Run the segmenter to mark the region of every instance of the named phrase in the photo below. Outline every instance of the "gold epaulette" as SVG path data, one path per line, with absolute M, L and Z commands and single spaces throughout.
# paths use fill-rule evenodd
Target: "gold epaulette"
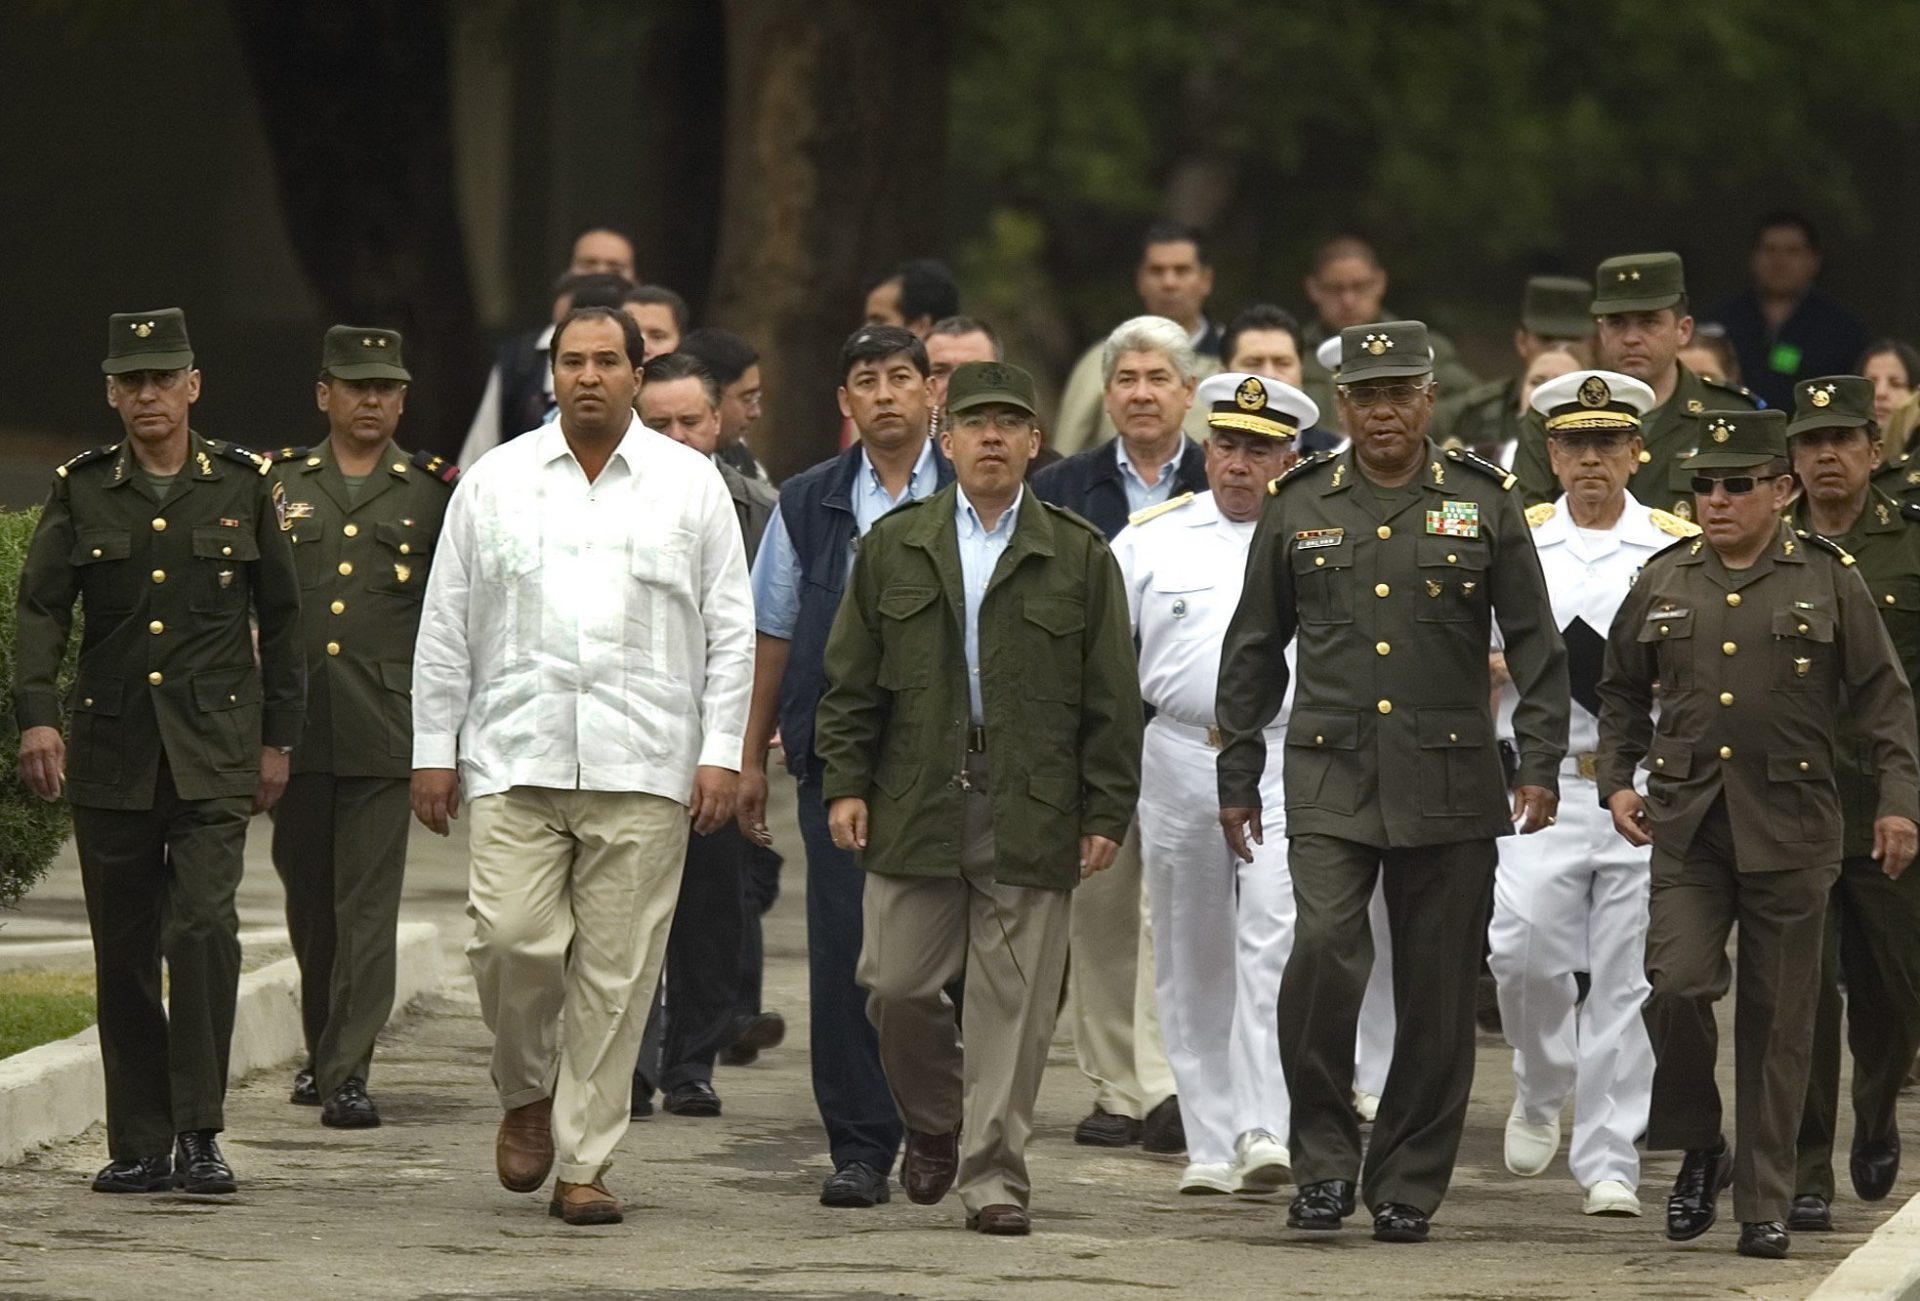
M 1798 538 L 1830 553 L 1844 566 L 1852 566 L 1856 563 L 1854 557 L 1836 542 L 1825 536 L 1802 529 L 1795 529 L 1794 533 Z
M 1699 535 L 1702 531 L 1699 526 L 1679 516 L 1660 509 L 1655 508 L 1650 510 L 1650 520 L 1657 529 L 1673 537 L 1684 538 Z
M 1493 478 L 1500 483 L 1502 490 L 1511 490 L 1517 482 L 1517 477 L 1500 466 L 1464 449 L 1450 448 L 1443 453 L 1451 460 L 1468 465 Z
M 1190 491 L 1128 514 L 1129 525 L 1138 525 L 1170 512 L 1186 505 L 1194 499 L 1196 494 Z
M 249 466 L 262 475 L 266 475 L 271 467 L 270 459 L 242 446 L 224 440 L 208 439 L 208 444 L 216 453 Z
M 1556 506 L 1550 502 L 1540 502 L 1529 508 L 1524 512 L 1526 520 L 1530 528 L 1537 528 L 1553 518 L 1556 513 Z
M 54 473 L 61 478 L 66 478 L 71 470 L 83 464 L 115 454 L 120 450 L 120 443 L 114 443 L 91 448 L 81 452 L 56 468 Z

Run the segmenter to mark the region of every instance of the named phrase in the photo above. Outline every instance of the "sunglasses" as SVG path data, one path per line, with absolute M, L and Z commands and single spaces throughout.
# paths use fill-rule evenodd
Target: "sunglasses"
M 1691 478 L 1691 490 L 1698 496 L 1708 496 L 1718 487 L 1730 496 L 1741 496 L 1752 492 L 1761 483 L 1789 476 L 1781 475 L 1756 476 L 1752 475 L 1739 475 L 1716 478 L 1707 476 L 1696 475 Z

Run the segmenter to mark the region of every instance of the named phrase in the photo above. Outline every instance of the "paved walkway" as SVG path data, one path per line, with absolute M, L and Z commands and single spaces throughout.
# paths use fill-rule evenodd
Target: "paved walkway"
M 712 1121 L 659 1116 L 632 1126 L 609 1181 L 629 1207 L 624 1226 L 573 1230 L 546 1216 L 542 1197 L 507 1194 L 492 1177 L 491 1142 L 497 1111 L 486 1080 L 487 1039 L 456 951 L 464 927 L 461 844 L 417 836 L 406 913 L 446 927 L 457 982 L 386 1035 L 372 1085 L 389 1124 L 378 1132 L 334 1133 L 284 1100 L 288 1071 L 267 1072 L 232 1092 L 226 1145 L 244 1186 L 236 1198 L 102 1197 L 85 1189 L 105 1150 L 98 1130 L 0 1172 L 0 1296 L 562 1297 L 588 1292 L 629 1297 L 946 1298 L 1306 1297 L 1371 1298 L 1801 1297 L 1918 1187 L 1913 1174 L 1878 1207 L 1843 1199 L 1836 1212 L 1848 1232 L 1796 1238 L 1794 1259 L 1777 1265 L 1737 1258 L 1729 1224 L 1684 1247 L 1664 1242 L 1657 1220 L 1589 1221 L 1563 1162 L 1532 1182 L 1511 1178 L 1500 1168 L 1499 1133 L 1511 1094 L 1504 1047 L 1484 1035 L 1461 1170 L 1427 1246 L 1374 1245 L 1362 1227 L 1311 1241 L 1283 1229 L 1284 1204 L 1175 1196 L 1177 1162 L 1073 1146 L 1070 1129 L 1088 1101 L 1066 1043 L 1056 1041 L 1031 1152 L 1037 1233 L 1029 1240 L 989 1240 L 962 1232 L 957 1202 L 925 1209 L 897 1199 L 876 1211 L 827 1211 L 815 1201 L 824 1161 L 806 1073 L 804 917 L 790 808 L 775 821 L 791 863 L 769 933 L 769 1005 L 786 1010 L 794 1035 L 755 1065 L 718 1074 L 727 1115 Z M 73 933 L 78 883 L 69 863 L 0 932 L 0 945 Z M 279 888 L 264 860 L 265 824 L 258 826 L 242 901 L 243 924 L 269 926 L 277 920 Z M 1665 1155 L 1646 1162 L 1647 1205 L 1655 1214 L 1677 1163 Z M 1911 1133 L 1920 1097 L 1903 1104 Z

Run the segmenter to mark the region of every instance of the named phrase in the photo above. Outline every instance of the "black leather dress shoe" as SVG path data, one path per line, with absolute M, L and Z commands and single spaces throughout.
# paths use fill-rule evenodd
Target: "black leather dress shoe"
M 176 1188 L 193 1194 L 229 1194 L 237 1191 L 237 1182 L 231 1168 L 224 1159 L 216 1140 L 214 1130 L 185 1131 L 177 1135 L 174 1163 L 174 1184 Z
M 1732 1182 L 1733 1156 L 1723 1137 L 1712 1148 L 1688 1150 L 1668 1201 L 1666 1215 L 1666 1236 L 1673 1241 L 1686 1241 L 1696 1238 L 1707 1231 L 1716 1221 L 1718 1195 Z
M 688 1117 L 718 1117 L 722 1111 L 721 1101 L 711 1084 L 701 1080 L 693 1080 L 677 1086 L 665 1093 L 662 1104 L 665 1111 L 670 1114 Z
M 173 1164 L 171 1154 L 136 1160 L 114 1160 L 97 1173 L 91 1185 L 93 1191 L 104 1193 L 143 1193 L 168 1190 L 173 1186 Z
M 850 1162 L 835 1171 L 823 1184 L 820 1202 L 823 1206 L 846 1208 L 864 1208 L 887 1202 L 891 1196 L 886 1176 L 873 1167 L 862 1162 Z
M 1855 1192 L 1864 1201 L 1880 1201 L 1889 1194 L 1899 1174 L 1901 1150 L 1899 1135 L 1895 1132 L 1884 1140 L 1864 1142 L 1856 1135 L 1852 1147 L 1849 1169 Z
M 1403 1204 L 1383 1203 L 1374 1208 L 1374 1237 L 1376 1241 L 1395 1243 L 1414 1243 L 1427 1241 L 1430 1229 L 1430 1218 L 1427 1213 Z
M 1287 1220 L 1287 1228 L 1314 1231 L 1339 1230 L 1344 1218 L 1353 1214 L 1355 1207 L 1355 1186 L 1351 1180 L 1324 1180 L 1302 1186 L 1290 1204 Z
M 1107 1112 L 1096 1105 L 1092 1112 L 1077 1124 L 1074 1134 L 1075 1144 L 1106 1147 L 1125 1147 L 1141 1140 L 1141 1122 L 1130 1117 Z
M 1743 1223 L 1737 1247 L 1740 1255 L 1768 1259 L 1785 1259 L 1789 1253 L 1790 1239 L 1786 1226 L 1776 1221 Z
M 1170 1096 L 1152 1109 L 1141 1125 L 1140 1140 L 1143 1150 L 1157 1154 L 1180 1154 L 1186 1151 L 1187 1146 L 1177 1097 Z
M 1786 1226 L 1790 1231 L 1821 1232 L 1831 1232 L 1833 1226 L 1829 1199 L 1817 1194 L 1799 1194 L 1792 1199 Z
M 315 1074 L 313 1068 L 309 1066 L 301 1069 L 295 1075 L 289 1100 L 293 1105 L 312 1106 L 320 1106 L 322 1101 L 318 1094 Z
M 364 1081 L 356 1077 L 349 1077 L 324 1101 L 321 1120 L 324 1126 L 339 1128 L 372 1128 L 381 1126 L 381 1118 L 375 1105 L 366 1091 Z
M 720 1060 L 726 1065 L 746 1065 L 756 1060 L 760 1053 L 778 1046 L 784 1041 L 787 1027 L 783 1016 L 780 1012 L 762 1011 L 751 1016 L 743 1017 L 737 1021 L 733 1041 L 722 1051 Z

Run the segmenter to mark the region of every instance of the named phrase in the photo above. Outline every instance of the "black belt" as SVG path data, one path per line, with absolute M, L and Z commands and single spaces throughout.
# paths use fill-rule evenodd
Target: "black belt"
M 986 737 L 986 730 L 984 726 L 976 725 L 969 728 L 967 734 L 966 748 L 968 753 L 985 753 L 987 748 Z

